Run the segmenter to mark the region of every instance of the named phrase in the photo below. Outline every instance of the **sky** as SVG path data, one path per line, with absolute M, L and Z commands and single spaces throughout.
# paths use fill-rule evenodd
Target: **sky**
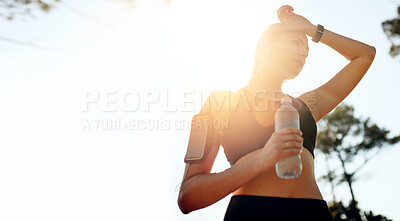
M 286 1 L 170 0 L 137 1 L 134 5 L 112 1 L 84 1 L 71 0 L 58 6 L 46 14 L 36 13 L 36 18 L 11 21 L 0 20 L 1 36 L 24 42 L 33 43 L 39 47 L 15 44 L 0 40 L 0 134 L 0 220 L 180 220 L 222 220 L 231 195 L 208 207 L 185 215 L 181 213 L 177 204 L 178 188 L 183 176 L 185 155 L 190 131 L 190 119 L 198 112 L 209 93 L 216 90 L 235 91 L 246 85 L 251 75 L 253 55 L 258 38 L 268 25 L 278 22 L 276 11 L 281 5 L 288 4 L 315 25 L 322 24 L 328 30 L 374 46 L 377 52 L 374 62 L 362 80 L 343 102 L 353 105 L 357 117 L 369 117 L 380 126 L 390 130 L 392 136 L 400 133 L 398 111 L 400 104 L 396 95 L 400 93 L 400 62 L 388 55 L 390 44 L 382 31 L 381 22 L 396 16 L 397 4 L 393 1 L 347 1 L 341 0 L 316 4 L 310 0 L 300 1 Z M 384 215 L 393 220 L 400 220 L 398 207 L 400 178 L 395 175 L 400 167 L 400 152 L 398 144 L 384 149 L 359 172 L 359 179 L 353 186 L 360 208 Z M 283 91 L 296 97 L 325 83 L 347 64 L 347 60 L 335 51 L 322 43 L 315 44 L 308 36 L 310 52 L 300 76 L 283 84 Z M 220 172 L 230 167 L 221 147 L 211 172 Z M 326 172 L 325 157 L 316 152 L 315 171 L 317 178 Z M 336 188 L 336 199 L 349 201 L 349 189 L 343 185 Z M 328 184 L 318 181 L 320 190 L 327 203 L 333 199 Z

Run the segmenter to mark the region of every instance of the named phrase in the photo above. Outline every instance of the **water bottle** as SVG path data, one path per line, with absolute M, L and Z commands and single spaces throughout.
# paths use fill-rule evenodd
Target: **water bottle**
M 284 128 L 288 127 L 292 127 L 300 129 L 299 120 L 299 115 L 296 109 L 291 105 L 292 101 L 290 97 L 286 96 L 281 100 L 281 107 L 277 111 L 275 115 L 275 131 L 278 131 Z M 302 163 L 300 154 L 283 158 L 282 158 L 275 164 L 275 168 L 277 176 L 284 179 L 292 179 L 296 178 L 301 175 L 302 167 Z

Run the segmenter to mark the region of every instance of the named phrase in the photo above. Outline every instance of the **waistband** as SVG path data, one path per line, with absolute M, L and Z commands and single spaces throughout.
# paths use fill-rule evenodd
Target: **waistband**
M 232 196 L 224 217 L 224 221 L 241 221 L 245 220 L 260 221 L 270 220 L 289 221 L 334 221 L 331 213 L 325 200 L 310 198 L 294 198 L 270 196 L 244 195 L 235 195 Z
M 235 199 L 247 199 L 262 200 L 266 200 L 285 201 L 291 201 L 296 202 L 300 201 L 305 202 L 303 201 L 316 202 L 327 203 L 326 201 L 322 199 L 310 198 L 292 198 L 286 197 L 268 196 L 250 195 L 234 195 L 230 198 Z

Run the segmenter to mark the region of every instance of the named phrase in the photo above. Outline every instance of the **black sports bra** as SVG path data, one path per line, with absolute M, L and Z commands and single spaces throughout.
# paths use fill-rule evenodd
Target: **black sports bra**
M 275 122 L 267 126 L 263 126 L 257 122 L 253 111 L 249 111 L 248 107 L 250 106 L 253 110 L 251 102 L 245 103 L 243 99 L 239 99 L 239 103 L 237 103 L 237 108 L 231 112 L 228 118 L 228 128 L 224 132 L 221 138 L 221 143 L 228 161 L 233 166 L 237 160 L 243 156 L 251 152 L 263 147 L 275 130 Z M 308 149 L 315 159 L 314 152 L 317 130 L 316 123 L 307 105 L 302 101 L 289 95 L 292 100 L 292 104 L 298 111 L 300 118 L 300 129 L 303 134 L 303 146 Z M 255 98 L 247 90 L 246 88 L 242 88 L 248 100 Z M 280 102 L 276 101 L 273 109 L 277 110 L 280 106 Z M 273 114 L 276 112 L 268 112 Z M 269 101 L 273 103 L 275 101 Z M 268 103 L 269 106 L 272 103 Z

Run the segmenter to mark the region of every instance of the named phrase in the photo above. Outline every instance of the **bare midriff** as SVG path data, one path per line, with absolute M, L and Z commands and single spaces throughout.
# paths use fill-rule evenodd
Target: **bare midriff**
M 319 199 L 323 200 L 322 194 L 321 194 L 316 182 L 314 172 L 314 160 L 310 152 L 304 146 L 301 154 L 302 166 L 302 172 L 300 176 L 294 179 L 282 179 L 277 176 L 275 171 L 275 167 L 268 171 L 260 174 L 252 180 L 246 184 L 234 191 L 231 195 L 247 195 L 270 196 L 278 197 L 297 198 L 306 198 Z M 236 161 L 235 165 L 239 163 L 246 158 L 261 151 L 261 148 L 245 155 Z

